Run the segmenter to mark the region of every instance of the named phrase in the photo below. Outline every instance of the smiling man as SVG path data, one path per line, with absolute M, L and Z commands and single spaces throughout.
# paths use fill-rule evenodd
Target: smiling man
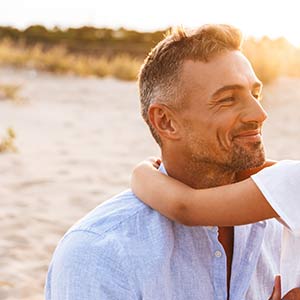
M 241 36 L 239 31 L 229 26 L 221 25 L 210 25 L 191 32 L 177 31 L 159 44 L 149 56 L 141 72 L 140 83 L 142 109 L 144 118 L 151 128 L 153 135 L 161 146 L 163 163 L 168 175 L 177 179 L 195 188 L 204 188 L 228 184 L 235 181 L 236 172 L 260 166 L 266 161 L 261 135 L 262 125 L 267 116 L 259 102 L 261 93 L 262 84 L 256 76 L 249 62 L 240 51 Z M 215 235 L 207 239 L 206 228 L 197 228 L 199 236 L 199 248 L 204 247 L 203 253 L 196 253 L 194 249 L 189 249 L 197 258 L 205 254 L 209 269 L 198 267 L 196 272 L 203 280 L 205 272 L 212 272 L 206 279 L 210 284 L 203 284 L 200 289 L 208 298 L 218 297 L 225 300 L 230 293 L 230 299 L 244 299 L 246 291 L 235 280 L 242 280 L 248 283 L 248 294 L 251 294 L 250 275 L 254 273 L 256 264 L 261 258 L 264 272 L 256 274 L 258 281 L 268 279 L 269 284 L 253 288 L 257 294 L 249 296 L 249 299 L 266 299 L 270 296 L 275 272 L 279 266 L 278 253 L 275 249 L 280 246 L 280 227 L 270 221 L 245 227 L 227 228 L 214 228 Z M 268 248 L 269 261 L 258 254 L 261 246 Z M 238 260 L 251 253 L 253 263 L 246 264 Z M 275 240 L 265 245 L 262 237 L 266 233 Z M 235 253 L 235 261 L 232 265 L 233 253 Z M 212 244 L 208 251 L 206 243 Z M 218 271 L 225 266 L 224 273 Z M 191 267 L 191 275 L 195 271 Z M 247 244 L 248 249 L 242 249 Z
M 173 222 L 139 201 L 131 191 L 126 191 L 98 207 L 70 229 L 56 249 L 48 274 L 46 289 L 46 300 L 127 299 L 178 299 L 267 300 L 272 292 L 274 276 L 279 270 L 279 251 L 281 244 L 281 228 L 278 222 L 270 220 L 244 226 L 230 227 L 187 227 Z M 249 62 L 241 52 L 241 33 L 229 25 L 207 25 L 193 31 L 177 30 L 160 42 L 149 54 L 140 72 L 139 81 L 142 114 L 161 150 L 163 165 L 161 171 L 195 188 L 213 187 L 234 182 L 238 171 L 263 165 L 265 158 L 261 130 L 266 114 L 259 101 L 262 87 Z

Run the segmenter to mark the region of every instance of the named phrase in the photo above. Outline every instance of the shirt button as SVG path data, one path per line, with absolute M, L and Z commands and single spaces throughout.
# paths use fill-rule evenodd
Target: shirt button
M 219 258 L 219 257 L 223 256 L 222 255 L 221 251 L 217 251 L 219 250 L 215 251 L 215 256 Z

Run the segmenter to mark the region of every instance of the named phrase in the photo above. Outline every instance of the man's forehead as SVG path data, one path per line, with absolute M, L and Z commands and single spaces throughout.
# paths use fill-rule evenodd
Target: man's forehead
M 211 92 L 225 86 L 233 85 L 250 86 L 260 83 L 255 74 L 249 61 L 242 55 L 240 51 L 230 51 L 218 55 L 207 62 L 187 60 L 183 63 L 182 74 L 183 82 L 190 91 L 195 90 L 206 92 Z

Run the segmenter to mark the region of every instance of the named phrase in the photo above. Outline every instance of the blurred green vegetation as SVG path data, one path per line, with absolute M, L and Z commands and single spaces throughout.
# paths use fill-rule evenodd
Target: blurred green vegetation
M 8 38 L 13 42 L 21 42 L 25 46 L 33 46 L 37 44 L 40 44 L 44 50 L 51 48 L 58 45 L 65 47 L 69 53 L 73 53 L 98 56 L 100 55 L 110 58 L 117 55 L 126 53 L 127 54 L 134 57 L 143 58 L 154 45 L 161 40 L 166 31 L 146 32 L 139 32 L 122 28 L 115 30 L 107 28 L 99 28 L 84 26 L 85 27 L 62 29 L 55 27 L 52 29 L 48 29 L 40 25 L 33 25 L 24 30 L 20 30 L 10 27 L 0 27 L 0 40 Z
M 84 76 L 91 75 L 100 77 L 111 76 L 125 80 L 135 80 L 140 66 L 150 49 L 160 41 L 169 29 L 153 32 L 140 32 L 123 28 L 116 29 L 88 27 L 61 29 L 57 27 L 48 29 L 40 25 L 35 25 L 23 30 L 10 27 L 0 27 L 0 64 L 21 67 L 30 67 L 60 73 L 72 73 Z M 258 76 L 265 84 L 281 76 L 300 76 L 300 49 L 295 47 L 283 38 L 273 40 L 267 37 L 259 39 L 250 38 L 244 42 L 243 51 L 252 63 Z

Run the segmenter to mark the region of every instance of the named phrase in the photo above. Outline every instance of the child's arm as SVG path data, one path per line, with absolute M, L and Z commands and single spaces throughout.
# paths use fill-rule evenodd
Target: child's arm
M 134 169 L 132 179 L 132 188 L 134 193 L 147 204 L 154 209 L 171 219 L 185 225 L 192 226 L 200 225 L 205 226 L 231 226 L 252 223 L 278 216 L 252 180 L 248 179 L 237 183 L 213 188 L 196 190 L 174 179 L 163 174 L 156 169 L 154 160 L 141 163 Z

